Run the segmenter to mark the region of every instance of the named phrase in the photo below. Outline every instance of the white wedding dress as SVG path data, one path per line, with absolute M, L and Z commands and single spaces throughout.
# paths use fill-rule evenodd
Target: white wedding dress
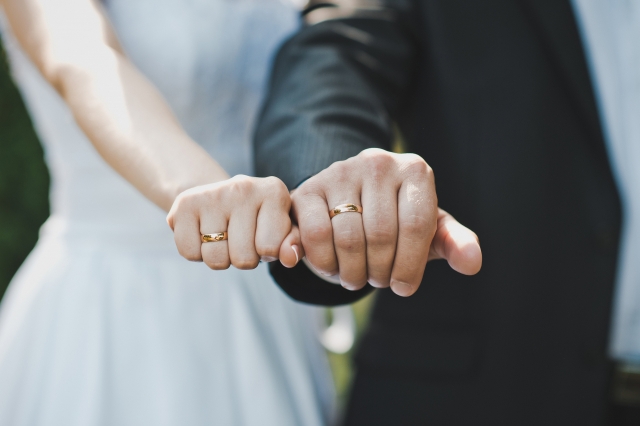
M 264 264 L 253 271 L 210 271 L 204 264 L 187 262 L 178 255 L 163 212 L 144 198 L 106 164 L 76 126 L 68 109 L 19 49 L 3 21 L 3 37 L 13 73 L 41 138 L 51 176 L 51 216 L 42 228 L 38 244 L 14 278 L 0 307 L 0 426 L 45 425 L 68 426 L 117 425 L 224 425 L 298 426 L 326 424 L 331 415 L 333 390 L 328 366 L 316 334 L 316 310 L 290 301 L 273 283 Z M 287 35 L 296 29 L 298 18 L 294 6 L 282 0 L 107 0 L 105 6 L 128 56 L 162 92 L 187 130 L 231 174 L 252 174 L 251 133 L 274 52 Z

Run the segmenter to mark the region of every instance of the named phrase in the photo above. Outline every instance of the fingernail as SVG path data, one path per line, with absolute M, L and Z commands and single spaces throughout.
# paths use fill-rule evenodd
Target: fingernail
M 276 257 L 266 256 L 262 256 L 261 259 L 262 262 L 272 262 L 278 259 Z
M 409 296 L 413 294 L 413 288 L 414 287 L 409 284 L 402 282 L 394 280 L 392 280 L 391 284 L 391 288 L 394 293 L 400 296 L 405 297 Z
M 294 252 L 294 253 L 296 257 L 296 264 L 298 263 L 300 259 L 299 258 L 299 252 L 298 254 L 299 247 L 296 245 L 292 245 L 291 247 Z

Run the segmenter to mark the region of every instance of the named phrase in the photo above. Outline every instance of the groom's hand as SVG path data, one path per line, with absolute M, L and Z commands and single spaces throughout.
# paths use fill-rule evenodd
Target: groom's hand
M 354 290 L 362 288 L 367 282 L 376 287 L 390 287 L 397 295 L 411 296 L 419 286 L 428 260 L 440 258 L 447 259 L 452 268 L 461 273 L 470 275 L 478 272 L 483 262 L 477 236 L 438 207 L 433 172 L 424 160 L 415 154 L 396 154 L 378 149 L 368 149 L 356 156 L 336 163 L 301 184 L 292 194 L 292 213 L 299 226 L 301 242 L 308 261 L 320 273 L 327 276 L 339 275 L 343 287 Z M 329 210 L 346 203 L 362 206 L 362 214 L 354 212 L 342 213 L 330 218 Z

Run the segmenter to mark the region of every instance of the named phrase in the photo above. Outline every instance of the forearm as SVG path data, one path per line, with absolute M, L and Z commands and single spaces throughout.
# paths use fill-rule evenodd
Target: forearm
M 56 89 L 68 105 L 78 124 L 104 159 L 148 198 L 165 210 L 169 210 L 177 194 L 190 187 L 224 179 L 228 176 L 221 167 L 185 133 L 160 94 L 123 54 L 108 21 L 97 4 L 89 0 L 0 0 L 12 29 L 19 43 L 47 81 Z
M 228 177 L 226 173 L 202 148 L 189 138 L 158 91 L 134 68 L 130 62 L 115 51 L 104 52 L 104 60 L 100 61 L 104 69 L 70 66 L 60 73 L 59 87 L 77 122 L 103 158 L 117 171 L 144 195 L 167 212 L 170 208 L 176 196 L 182 191 L 191 187 L 222 180 Z

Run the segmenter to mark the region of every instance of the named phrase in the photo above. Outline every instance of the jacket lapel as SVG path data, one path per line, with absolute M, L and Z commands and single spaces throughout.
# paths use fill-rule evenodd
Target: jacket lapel
M 590 140 L 596 144 L 595 148 L 600 151 L 605 148 L 596 101 L 581 39 L 572 7 L 569 0 L 523 0 L 523 4 L 534 25 L 541 34 L 550 56 L 565 80 L 566 85 L 569 89 L 577 110 L 581 115 L 591 136 Z

